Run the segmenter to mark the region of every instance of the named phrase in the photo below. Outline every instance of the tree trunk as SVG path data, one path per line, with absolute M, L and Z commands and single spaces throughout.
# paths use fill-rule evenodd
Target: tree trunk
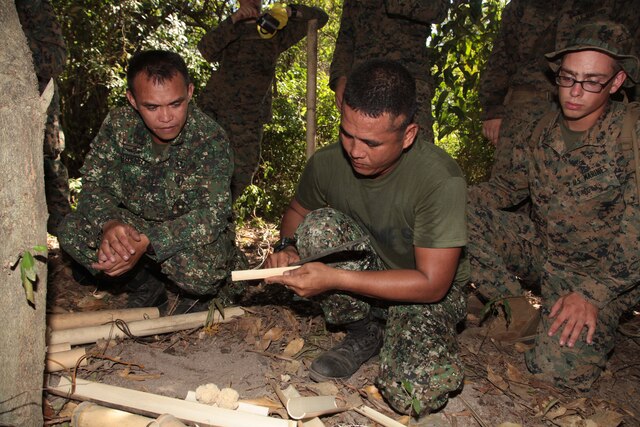
M 34 305 L 28 303 L 21 283 L 20 268 L 16 264 L 21 253 L 38 245 L 46 245 L 46 227 L 47 213 L 44 191 L 43 160 L 43 144 L 46 109 L 53 93 L 51 84 L 40 98 L 32 57 L 19 21 L 13 0 L 0 0 L 0 177 L 0 284 L 2 291 L 0 298 L 0 390 L 0 425 L 39 426 L 43 425 L 42 408 L 42 393 L 45 347 L 46 261 L 36 260 L 37 282 L 34 288 Z

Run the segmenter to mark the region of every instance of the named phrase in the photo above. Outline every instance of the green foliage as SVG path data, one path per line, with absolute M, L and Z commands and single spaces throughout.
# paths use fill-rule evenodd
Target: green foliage
M 481 108 L 478 97 L 478 88 L 480 76 L 492 48 L 492 42 L 499 28 L 501 10 L 504 6 L 504 0 L 467 0 L 455 2 L 446 21 L 435 29 L 430 41 L 430 46 L 433 50 L 434 66 L 434 73 L 437 83 L 434 99 L 435 133 L 439 145 L 443 146 L 458 162 L 465 173 L 469 184 L 486 180 L 492 162 L 493 148 L 481 134 L 482 124 L 480 117 Z
M 31 305 L 35 305 L 34 291 L 33 287 L 37 280 L 36 261 L 31 251 L 25 250 L 20 257 L 19 264 L 22 285 L 24 289 L 26 298 Z M 47 252 L 47 247 L 39 245 L 33 247 L 33 250 L 37 252 Z
M 415 390 L 413 384 L 407 380 L 403 380 L 401 383 L 402 388 L 407 394 L 411 399 L 411 407 L 413 415 L 418 416 L 422 411 L 422 404 L 418 398 L 415 394 Z

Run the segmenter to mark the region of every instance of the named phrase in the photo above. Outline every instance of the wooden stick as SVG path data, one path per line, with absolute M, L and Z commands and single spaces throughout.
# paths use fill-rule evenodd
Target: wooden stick
M 364 406 L 354 408 L 355 411 L 368 418 L 386 427 L 406 427 L 401 423 L 373 409 L 363 405 Z
M 306 87 L 307 91 L 306 136 L 306 156 L 308 160 L 316 150 L 316 128 L 317 124 L 316 117 L 317 93 L 317 67 L 318 33 L 318 22 L 316 18 L 308 22 L 307 31 L 307 83 Z
M 85 355 L 85 348 L 76 348 L 72 350 L 53 353 L 48 353 L 46 357 L 45 372 L 55 372 L 75 367 L 79 359 Z M 82 358 L 84 359 L 80 362 L 80 366 L 87 366 L 87 358 Z
M 265 269 L 249 270 L 244 270 L 232 271 L 231 277 L 232 281 L 249 280 L 263 279 L 269 277 L 278 276 L 282 275 L 286 271 L 296 269 L 301 267 L 299 266 L 289 266 L 287 267 L 282 267 Z
M 106 310 L 87 312 L 56 314 L 51 314 L 47 316 L 47 324 L 51 329 L 56 330 L 70 329 L 74 328 L 101 325 L 119 319 L 126 322 L 158 318 L 161 316 L 157 307 L 148 307 L 146 308 L 138 308 L 114 310 Z
M 78 379 L 75 385 L 75 392 L 71 395 L 72 387 L 71 381 L 67 377 L 62 377 L 59 385 L 55 387 L 49 386 L 47 390 L 55 394 L 79 400 L 86 400 L 95 402 L 114 408 L 133 412 L 148 416 L 156 416 L 167 413 L 171 414 L 177 418 L 190 423 L 198 423 L 220 427 L 296 427 L 295 421 L 279 419 L 241 412 L 154 394 Z
M 207 318 L 208 311 L 165 317 L 154 319 L 131 322 L 127 324 L 128 330 L 133 336 L 139 337 L 160 334 L 182 330 L 195 328 L 203 326 Z M 114 325 L 104 325 L 82 328 L 69 329 L 50 332 L 48 338 L 48 344 L 55 344 L 64 342 L 68 342 L 72 345 L 93 343 L 100 339 L 127 338 L 126 334 Z M 214 316 L 214 323 L 224 323 L 244 314 L 244 310 L 238 307 L 225 308 L 225 319 L 221 318 L 220 313 L 216 312 Z

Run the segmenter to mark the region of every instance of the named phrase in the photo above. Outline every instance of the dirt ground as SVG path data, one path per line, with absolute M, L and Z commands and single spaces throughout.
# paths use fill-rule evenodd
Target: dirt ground
M 278 399 L 273 388 L 292 385 L 303 395 L 337 395 L 339 400 L 351 405 L 361 402 L 405 424 L 418 425 L 393 412 L 380 397 L 373 385 L 378 363 L 375 358 L 363 366 L 350 380 L 319 384 L 309 380 L 306 368 L 320 352 L 331 347 L 342 338 L 342 333 L 327 331 L 319 311 L 313 304 L 298 298 L 280 286 L 259 284 L 249 289 L 241 304 L 247 310 L 244 317 L 206 330 L 202 328 L 142 339 L 126 339 L 107 345 L 88 346 L 89 364 L 77 370 L 77 377 L 177 398 L 185 398 L 188 392 L 207 382 L 236 389 L 242 400 L 268 399 L 277 406 Z M 640 426 L 640 403 L 638 399 L 640 368 L 640 312 L 628 313 L 619 331 L 616 348 L 602 376 L 589 393 L 579 393 L 535 381 L 527 372 L 523 359 L 526 343 L 503 343 L 487 337 L 487 327 L 479 325 L 478 317 L 470 313 L 459 337 L 462 358 L 466 366 L 466 376 L 463 390 L 452 397 L 443 409 L 421 421 L 420 426 L 545 426 L 578 427 Z M 68 265 L 53 238 L 50 242 L 48 300 L 49 312 L 72 312 L 124 307 L 127 296 L 77 284 L 73 279 Z M 256 266 L 275 238 L 275 231 L 268 229 L 242 229 L 237 239 Z M 45 393 L 45 414 L 48 425 L 68 425 L 70 413 L 77 403 Z M 326 426 L 356 427 L 379 425 L 352 410 L 321 418 Z M 274 407 L 273 416 L 286 417 L 286 411 Z

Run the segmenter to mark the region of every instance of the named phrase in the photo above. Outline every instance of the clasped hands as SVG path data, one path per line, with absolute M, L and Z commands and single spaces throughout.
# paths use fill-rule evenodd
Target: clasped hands
M 132 269 L 144 254 L 150 242 L 146 235 L 139 232 L 133 227 L 116 220 L 111 220 L 103 225 L 103 234 L 101 243 L 97 253 L 98 261 L 92 264 L 91 267 L 102 272 L 107 275 L 113 277 L 118 276 Z

